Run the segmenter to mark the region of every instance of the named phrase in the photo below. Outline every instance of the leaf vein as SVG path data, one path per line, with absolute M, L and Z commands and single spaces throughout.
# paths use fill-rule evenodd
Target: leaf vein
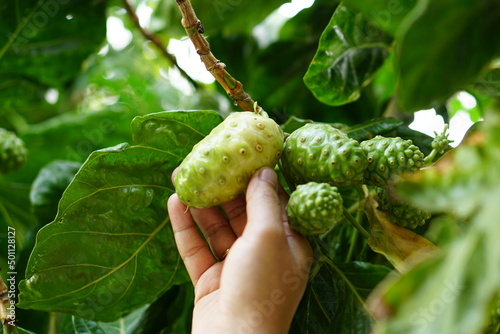
M 136 257 L 137 257 L 140 252 L 160 231 L 169 221 L 169 217 L 168 217 L 153 231 L 152 231 L 148 239 L 143 242 L 138 248 L 129 258 L 119 265 L 113 268 L 110 272 L 95 280 L 75 290 L 68 292 L 55 296 L 49 298 L 34 300 L 30 302 L 32 303 L 44 302 L 71 295 L 84 290 L 90 287 L 95 288 L 97 284 L 126 265 Z

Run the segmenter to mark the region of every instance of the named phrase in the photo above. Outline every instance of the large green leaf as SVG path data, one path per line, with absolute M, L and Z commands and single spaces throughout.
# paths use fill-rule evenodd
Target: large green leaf
M 361 12 L 372 22 L 394 36 L 396 34 L 401 23 L 417 2 L 417 0 L 394 1 L 392 0 L 344 0 L 345 5 L 351 8 Z
M 318 100 L 328 105 L 340 105 L 352 102 L 359 98 L 362 90 L 370 81 L 374 74 L 387 57 L 390 39 L 374 26 L 370 26 L 361 14 L 356 14 L 343 5 L 339 5 L 323 33 L 320 39 L 318 49 L 304 78 L 304 82 Z
M 338 266 L 327 260 L 321 263 L 308 285 L 306 291 L 295 316 L 292 326 L 291 333 L 337 333 L 341 334 L 348 333 L 370 333 L 372 319 L 367 309 L 363 299 L 385 276 L 390 270 L 385 267 L 355 262 Z
M 42 168 L 56 159 L 73 160 L 77 162 L 83 162 L 92 151 L 117 144 L 130 139 L 130 122 L 135 114 L 128 112 L 103 111 L 94 113 L 72 114 L 65 114 L 29 127 L 29 129 L 22 137 L 28 149 L 28 159 L 23 168 L 15 172 L 0 176 L 0 229 L 6 231 L 6 224 L 15 228 L 19 251 L 26 246 L 32 248 L 32 234 L 36 232 L 40 222 L 49 223 L 55 216 L 57 210 L 39 207 L 35 208 L 36 218 L 31 209 L 30 194 L 33 181 L 37 176 Z M 56 177 L 47 174 L 46 182 L 55 182 Z M 3 256 L 0 256 L 0 266 L 5 267 Z M 60 196 L 57 198 L 52 198 L 56 207 Z M 0 234 L 0 238 L 6 238 L 6 234 Z M 36 202 L 35 207 L 42 203 Z M 65 189 L 59 189 L 60 193 Z M 20 266 L 18 270 L 23 270 Z
M 248 90 L 270 113 L 277 120 L 282 123 L 291 115 L 304 118 L 311 118 L 317 121 L 330 122 L 340 122 L 351 123 L 360 118 L 358 114 L 367 115 L 371 118 L 372 114 L 370 109 L 364 109 L 348 112 L 336 107 L 327 106 L 317 100 L 306 86 L 302 78 L 315 54 L 320 36 L 338 5 L 337 1 L 316 0 L 311 7 L 303 10 L 285 23 L 279 34 L 279 38 L 276 42 L 265 48 L 259 48 L 253 53 L 248 52 L 246 48 L 242 49 L 242 57 L 248 55 L 245 62 L 247 69 L 246 73 L 241 75 Z
M 398 99 L 401 107 L 411 111 L 432 106 L 444 100 L 458 90 L 470 84 L 485 67 L 500 51 L 499 44 L 491 40 L 491 31 L 500 31 L 500 3 L 496 1 L 459 0 L 455 1 L 436 1 L 422 0 L 414 9 L 402 25 L 397 41 L 397 60 L 399 75 Z
M 138 117 L 131 123 L 137 146 L 122 144 L 92 153 L 63 194 L 55 221 L 42 228 L 37 235 L 37 242 L 29 261 L 25 279 L 20 284 L 19 307 L 67 312 L 79 317 L 93 320 L 112 321 L 141 306 L 152 301 L 162 292 L 186 279 L 181 261 L 174 242 L 166 208 L 166 201 L 174 191 L 170 178 L 173 170 L 196 143 L 221 121 L 221 117 L 214 111 L 179 112 L 165 112 Z

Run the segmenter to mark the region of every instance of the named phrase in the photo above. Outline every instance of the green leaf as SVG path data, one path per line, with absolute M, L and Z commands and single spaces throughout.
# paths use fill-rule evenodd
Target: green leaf
M 311 118 L 319 121 L 352 123 L 359 119 L 361 115 L 369 114 L 367 118 L 371 118 L 373 114 L 370 109 L 357 106 L 358 110 L 344 111 L 337 107 L 326 106 L 315 98 L 305 85 L 302 78 L 315 54 L 320 36 L 338 5 L 336 1 L 316 0 L 312 6 L 303 10 L 284 24 L 279 33 L 279 39 L 266 47 L 259 47 L 254 37 L 249 37 L 242 43 L 242 36 L 223 39 L 211 37 L 211 45 L 221 59 L 226 59 L 228 71 L 237 78 L 241 78 L 247 91 L 265 108 L 269 115 L 279 123 L 283 123 L 292 115 L 303 118 Z M 235 67 L 229 63 L 230 59 L 238 59 L 238 63 Z
M 307 287 L 292 324 L 291 333 L 370 333 L 372 319 L 367 310 L 363 299 L 358 290 L 365 296 L 384 276 L 388 271 L 384 268 L 367 264 L 354 263 L 338 266 L 329 261 L 318 264 L 317 272 L 313 276 Z M 370 272 L 374 274 L 371 278 L 365 276 L 366 280 L 362 282 L 362 277 Z M 349 279 L 358 280 L 354 284 Z M 344 275 L 343 269 L 348 273 Z
M 301 127 L 309 123 L 313 123 L 313 121 L 308 119 L 303 119 L 293 116 L 292 116 L 281 126 L 284 132 L 291 133 Z
M 367 298 L 373 290 L 391 271 L 391 269 L 385 266 L 370 264 L 372 263 L 356 261 L 354 262 L 336 265 L 345 277 L 354 287 L 359 295 L 363 298 Z
M 217 113 L 213 111 L 166 111 L 142 116 L 138 116 L 134 118 L 131 124 L 134 142 L 141 145 L 161 149 L 168 148 L 169 152 L 181 156 L 185 156 L 199 140 L 208 135 L 212 128 L 219 124 L 223 118 Z
M 361 14 L 356 14 L 340 4 L 320 38 L 317 52 L 304 77 L 304 82 L 318 100 L 328 105 L 341 105 L 355 101 L 360 97 L 361 91 L 370 81 L 375 73 L 383 63 L 388 54 L 390 39 L 375 27 L 370 27 Z
M 67 113 L 33 125 L 21 137 L 26 144 L 27 148 L 30 153 L 28 162 L 21 170 L 3 177 L 13 182 L 31 183 L 39 173 L 40 168 L 55 160 L 64 160 L 82 162 L 95 150 L 116 145 L 122 142 L 130 140 L 130 122 L 137 113 L 130 111 L 122 111 L 105 110 L 97 112 L 74 114 Z
M 372 83 L 372 87 L 373 93 L 376 97 L 378 103 L 383 107 L 384 103 L 392 97 L 396 89 L 397 85 L 397 74 L 395 68 L 395 56 L 394 51 L 391 51 L 382 66 L 377 72 L 374 77 Z
M 397 32 L 401 23 L 417 2 L 417 0 L 394 1 L 392 0 L 344 0 L 344 4 L 351 9 L 362 12 L 370 21 L 389 33 L 394 36 Z
M 9 227 L 16 229 L 16 246 L 18 250 L 24 249 L 27 236 L 36 226 L 36 220 L 34 215 L 28 208 L 30 207 L 29 196 L 30 187 L 28 185 L 12 182 L 0 181 L 0 231 L 7 231 Z M 0 241 L 2 245 L 7 245 L 7 233 L 4 232 L 0 234 Z M 0 261 L 4 261 L 7 257 L 7 253 L 0 253 Z M 5 261 L 1 267 L 6 267 Z
M 432 143 L 433 137 L 430 136 L 419 131 L 414 130 L 404 125 L 402 125 L 396 129 L 396 135 L 404 139 L 408 140 L 412 140 L 413 144 L 414 144 L 425 154 L 423 155 L 428 155 L 432 150 Z
M 191 328 L 194 297 L 194 289 L 191 282 L 189 283 L 173 287 L 155 302 L 149 306 L 142 316 L 138 323 L 136 328 L 133 333 L 136 334 L 161 333 L 180 334 L 191 333 Z
M 59 87 L 71 80 L 80 72 L 82 63 L 90 53 L 96 51 L 105 38 L 105 1 L 84 1 L 70 0 L 62 1 L 16 0 L 7 2 L 0 7 L 0 35 L 7 37 L 4 43 L 0 44 L 0 79 L 9 78 L 26 79 L 52 87 Z M 11 82 L 12 87 L 15 88 L 15 82 Z
M 71 83 L 82 70 L 83 64 L 89 55 L 98 50 L 105 40 L 106 26 L 106 1 L 50 0 L 14 0 L 5 2 L 0 7 L 0 77 L 0 116 L 14 112 L 22 114 L 29 119 L 38 121 L 45 118 L 41 115 L 56 114 L 62 108 L 61 101 L 65 99 Z M 59 94 L 59 101 L 54 105 L 47 102 L 45 95 L 50 88 L 56 88 Z
M 398 128 L 404 122 L 391 118 L 382 118 L 365 123 L 354 126 L 349 128 L 345 130 L 348 136 L 360 142 L 366 140 L 370 139 L 378 135 L 384 135 Z
M 500 7 L 498 1 L 479 1 L 469 0 L 447 1 L 436 1 L 422 0 L 404 22 L 397 40 L 397 63 L 399 74 L 399 86 L 397 92 L 400 106 L 404 109 L 412 111 L 430 107 L 441 102 L 458 90 L 470 84 L 485 67 L 500 52 L 497 43 L 493 43 L 490 37 L 492 31 L 500 31 Z
M 5 126 L 10 123 L 14 123 L 18 119 L 20 114 L 33 121 L 39 121 L 41 115 L 54 114 L 57 110 L 56 106 L 49 104 L 45 99 L 45 95 L 48 89 L 46 85 L 34 82 L 26 78 L 10 77 L 0 76 L 0 122 Z M 14 122 L 11 121 L 14 117 Z
M 19 307 L 53 311 L 70 312 L 76 316 L 94 320 L 111 321 L 140 306 L 151 301 L 161 292 L 169 288 L 175 281 L 176 276 L 182 265 L 176 250 L 165 207 L 168 195 L 174 192 L 168 178 L 173 168 L 168 153 L 152 153 L 150 148 L 134 147 L 123 144 L 112 148 L 97 151 L 91 155 L 66 191 L 60 203 L 56 220 L 39 231 L 35 248 L 29 261 L 25 280 L 20 283 Z
M 227 35 L 240 33 L 247 34 L 251 34 L 253 28 L 281 5 L 288 1 L 282 0 L 216 0 L 212 1 L 199 1 L 192 4 L 202 23 L 206 28 L 206 33 L 210 34 L 213 30 L 221 30 Z
M 500 99 L 500 68 L 496 68 L 490 69 L 481 73 L 477 79 L 473 84 L 473 88 L 481 93 L 496 99 Z
M 79 317 L 91 320 L 112 321 L 145 304 L 154 301 L 159 294 L 169 289 L 172 285 L 185 281 L 186 277 L 173 237 L 166 208 L 167 199 L 174 191 L 170 178 L 173 171 L 196 143 L 221 121 L 220 115 L 212 111 L 188 112 L 179 111 L 151 114 L 134 119 L 132 126 L 137 146 L 122 144 L 92 153 L 76 175 L 61 199 L 56 219 L 38 232 L 36 244 L 27 267 L 26 278 L 20 284 L 19 307 L 53 311 L 67 312 Z
M 113 322 L 103 323 L 105 322 L 97 322 L 68 315 L 65 317 L 60 329 L 58 331 L 59 334 L 131 334 L 138 325 L 139 320 L 147 308 L 147 305 L 136 310 L 128 315 Z
M 81 167 L 81 163 L 69 161 L 57 160 L 42 168 L 37 177 L 34 181 L 30 193 L 30 198 L 32 207 L 38 221 L 44 225 L 47 223 L 52 221 L 56 215 L 59 201 L 65 189 L 69 185 L 77 171 Z
M 338 123 L 331 123 L 332 126 L 346 133 L 350 137 L 360 142 L 364 140 L 368 140 L 378 135 L 383 135 L 395 130 L 404 122 L 391 118 L 382 118 L 384 119 L 373 120 L 369 122 L 350 127 L 344 124 Z M 315 122 L 309 119 L 303 119 L 293 116 L 291 116 L 282 126 L 283 131 L 290 133 L 309 123 L 318 123 L 320 122 Z

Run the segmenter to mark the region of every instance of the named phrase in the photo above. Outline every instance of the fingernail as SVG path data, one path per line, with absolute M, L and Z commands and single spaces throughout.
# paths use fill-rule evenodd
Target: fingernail
M 264 168 L 260 170 L 259 175 L 259 180 L 265 181 L 268 182 L 274 186 L 272 187 L 276 187 L 277 185 L 276 173 L 271 169 L 269 168 Z

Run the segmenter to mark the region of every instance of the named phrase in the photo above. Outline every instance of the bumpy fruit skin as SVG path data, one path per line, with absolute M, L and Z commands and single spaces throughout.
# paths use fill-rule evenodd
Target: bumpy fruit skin
M 411 140 L 405 140 L 399 137 L 394 137 L 388 138 L 380 136 L 376 136 L 375 138 L 361 142 L 361 146 L 367 153 L 368 166 L 365 172 L 365 183 L 376 186 L 385 186 L 392 176 L 404 173 L 417 171 L 424 163 L 424 156 L 418 147 L 413 144 Z
M 291 195 L 286 208 L 290 226 L 301 234 L 306 236 L 323 234 L 327 232 L 343 219 L 343 200 L 337 188 L 326 183 L 310 182 L 299 186 Z
M 439 154 L 444 154 L 444 153 L 452 148 L 450 144 L 451 142 L 452 144 L 453 140 L 449 140 L 448 137 L 447 130 L 447 126 L 446 126 L 444 131 L 440 134 L 435 133 L 435 137 L 432 142 L 431 144 L 432 148 L 436 150 Z
M 291 180 L 298 184 L 302 184 L 313 181 L 316 182 L 325 182 L 335 186 L 343 186 L 361 183 L 367 163 L 366 152 L 362 149 L 357 141 L 348 137 L 345 133 L 327 124 L 321 124 L 308 124 L 296 130 L 286 139 L 281 160 L 283 173 Z
M 188 206 L 194 208 L 208 208 L 229 201 L 245 190 L 252 175 L 259 169 L 265 166 L 274 167 L 279 159 L 283 148 L 284 134 L 280 127 L 264 113 L 244 112 L 238 112 L 230 115 L 220 124 L 212 130 L 210 134 L 193 147 L 192 151 L 188 154 L 179 167 L 175 180 L 176 191 L 181 201 Z
M 427 219 L 431 218 L 431 212 L 420 209 L 411 204 L 404 202 L 397 194 L 391 186 L 382 189 L 381 187 L 377 191 L 379 201 L 380 209 L 389 213 L 392 217 L 392 222 L 393 222 L 400 226 L 413 229 L 417 227 L 425 224 Z
M 0 129 L 0 173 L 6 173 L 17 170 L 23 166 L 26 160 L 27 155 L 27 151 L 23 141 L 17 137 L 14 133 L 1 128 Z

